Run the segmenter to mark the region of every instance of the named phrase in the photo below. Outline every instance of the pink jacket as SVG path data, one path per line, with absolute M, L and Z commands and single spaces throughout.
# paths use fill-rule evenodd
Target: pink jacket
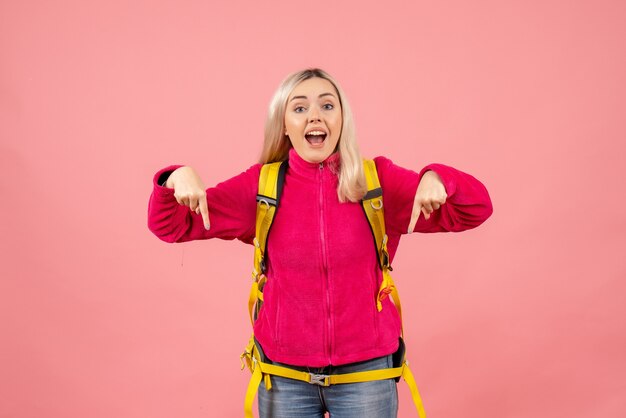
M 311 164 L 301 159 L 292 148 L 280 204 L 268 240 L 267 283 L 264 290 L 264 302 L 254 327 L 254 333 L 270 360 L 293 365 L 318 367 L 356 362 L 390 354 L 397 349 L 401 326 L 398 314 L 389 298 L 384 299 L 381 313 L 376 310 L 375 298 L 381 279 L 373 237 L 363 210 L 358 203 L 340 203 L 336 194 L 337 178 L 332 169 L 338 164 L 338 155 L 334 154 L 322 164 Z M 375 160 L 383 192 L 389 253 L 392 261 L 401 236 L 407 232 L 415 193 L 421 174 L 428 170 L 436 171 L 444 183 L 448 196 L 447 202 L 427 220 L 420 216 L 414 232 L 462 231 L 478 226 L 492 214 L 491 202 L 486 189 L 478 180 L 453 168 L 438 164 L 429 165 L 419 174 L 395 165 L 387 158 L 377 156 Z M 157 180 L 164 172 L 174 170 L 175 166 L 166 168 L 155 175 L 154 189 L 149 202 L 148 224 L 151 231 L 167 243 L 211 238 L 236 239 L 251 244 L 255 234 L 256 195 L 261 164 L 256 164 L 244 172 L 207 190 L 211 229 L 206 231 L 200 216 L 177 204 L 172 190 L 158 185 Z

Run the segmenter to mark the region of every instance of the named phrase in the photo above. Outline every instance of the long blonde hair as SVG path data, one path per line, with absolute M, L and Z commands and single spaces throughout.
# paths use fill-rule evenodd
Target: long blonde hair
M 348 201 L 357 202 L 363 197 L 367 190 L 361 157 L 356 138 L 356 134 L 351 110 L 344 93 L 338 83 L 326 72 L 317 68 L 312 68 L 293 73 L 286 77 L 276 91 L 270 103 L 265 126 L 264 144 L 260 159 L 261 164 L 287 160 L 289 151 L 292 147 L 289 138 L 285 135 L 284 126 L 284 118 L 288 97 L 296 86 L 303 81 L 315 77 L 324 79 L 330 82 L 337 91 L 342 111 L 342 128 L 338 144 L 340 164 L 338 173 L 339 181 L 337 189 L 338 198 L 342 202 Z

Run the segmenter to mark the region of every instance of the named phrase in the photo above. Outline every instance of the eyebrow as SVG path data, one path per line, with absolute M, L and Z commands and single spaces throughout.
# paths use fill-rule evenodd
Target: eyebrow
M 289 101 L 292 101 L 298 99 L 308 99 L 308 97 L 306 96 L 295 96 Z M 325 96 L 330 96 L 335 97 L 334 94 L 330 93 L 323 93 L 319 95 L 318 98 L 321 98 Z

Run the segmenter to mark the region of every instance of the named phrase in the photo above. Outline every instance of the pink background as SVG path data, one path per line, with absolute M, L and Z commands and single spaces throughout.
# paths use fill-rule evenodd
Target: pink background
M 623 417 L 626 406 L 626 265 L 623 258 L 626 245 L 625 133 L 626 3 L 622 1 L 430 1 L 340 2 L 78 1 L 1 1 L 0 12 L 0 418 L 84 417 L 97 418 L 241 417 L 248 372 L 240 372 L 238 356 L 250 335 L 245 309 L 253 249 L 237 242 L 214 241 L 169 246 L 152 236 L 145 224 L 152 173 L 170 163 L 195 165 L 210 186 L 253 165 L 260 151 L 263 121 L 270 96 L 286 73 L 308 66 L 324 67 L 342 83 L 353 105 L 362 151 L 368 157 L 384 154 L 398 164 L 417 170 L 429 162 L 443 162 L 473 174 L 488 185 L 496 213 L 483 227 L 463 234 L 415 235 L 402 240 L 394 268 L 404 303 L 409 356 L 430 418 Z M 401 417 L 416 417 L 405 384 L 401 384 Z

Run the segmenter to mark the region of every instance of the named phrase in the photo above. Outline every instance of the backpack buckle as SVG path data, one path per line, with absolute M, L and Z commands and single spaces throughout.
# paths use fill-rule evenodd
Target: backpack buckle
M 330 385 L 329 381 L 328 380 L 330 376 L 328 375 L 321 374 L 309 373 L 310 379 L 308 383 L 326 387 Z

